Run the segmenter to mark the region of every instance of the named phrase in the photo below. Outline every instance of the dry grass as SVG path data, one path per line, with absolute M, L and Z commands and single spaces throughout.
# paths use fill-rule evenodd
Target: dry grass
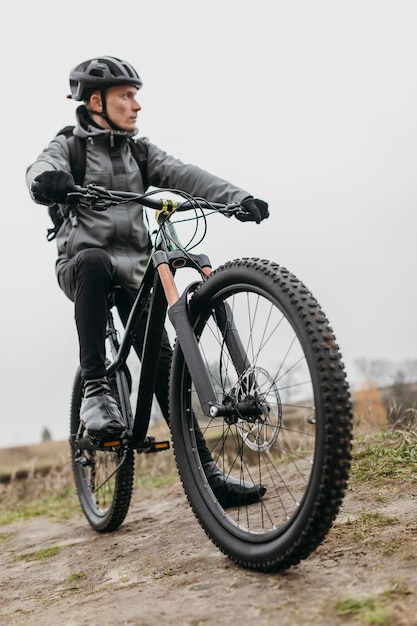
M 5 448 L 1 450 L 0 473 L 0 501 L 1 507 L 0 522 L 6 523 L 13 517 L 26 517 L 43 514 L 67 517 L 75 511 L 79 511 L 79 505 L 74 485 L 69 442 L 65 441 L 55 442 L 51 441 L 27 446 Z M 136 455 L 135 459 L 136 475 L 136 485 L 153 488 L 178 479 L 173 453 L 171 449 L 160 453 Z M 169 431 L 165 424 L 160 424 L 150 429 L 149 434 L 154 436 L 158 440 L 170 440 Z
M 69 446 L 69 442 L 45 442 L 37 445 L 5 449 L 2 452 L 1 468 L 0 495 L 1 510 L 0 519 L 3 523 L 16 519 L 51 513 L 57 516 L 67 517 L 76 508 L 76 497 L 74 491 Z
M 49 441 L 38 444 L 12 447 L 0 449 L 0 483 L 6 483 L 15 478 L 26 478 L 38 474 L 46 474 L 57 464 L 65 462 L 69 457 L 69 445 L 67 441 Z
M 10 519 L 44 514 L 65 517 L 80 509 L 73 479 L 69 443 L 65 441 L 59 442 L 46 442 L 36 445 L 7 448 L 2 449 L 0 467 L 0 523 L 6 523 Z M 402 471 L 406 480 L 415 480 L 415 473 L 411 468 L 415 467 L 416 459 L 415 445 L 416 433 L 411 429 L 406 430 L 388 427 L 364 434 L 359 427 L 355 429 L 354 451 L 351 480 L 385 481 Z M 172 449 L 160 453 L 135 455 L 136 483 L 142 489 L 153 489 L 175 481 L 179 480 Z M 170 440 L 170 434 L 165 424 L 160 424 L 150 429 L 150 434 L 158 440 Z

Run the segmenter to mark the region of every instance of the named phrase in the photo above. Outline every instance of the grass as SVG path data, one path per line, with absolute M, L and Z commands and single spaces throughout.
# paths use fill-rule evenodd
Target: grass
M 0 525 L 28 519 L 37 516 L 46 516 L 56 519 L 67 519 L 81 511 L 73 481 L 68 442 L 47 442 L 38 446 L 25 447 L 24 450 L 8 449 L 3 450 L 0 476 L 9 475 L 9 481 L 0 481 Z M 353 454 L 351 476 L 351 481 L 368 482 L 376 486 L 387 485 L 387 481 L 397 482 L 402 481 L 413 482 L 417 480 L 417 435 L 410 430 L 401 430 L 388 427 L 367 435 L 356 436 L 353 443 Z M 135 488 L 144 489 L 157 489 L 179 481 L 172 450 L 158 453 L 135 456 L 136 473 Z M 395 523 L 396 517 L 389 518 L 378 513 L 364 513 L 353 523 L 352 530 L 358 539 L 372 533 L 373 529 Z M 159 427 L 153 434 L 159 439 L 169 438 L 163 427 Z M 31 466 L 24 480 L 17 478 L 21 469 L 26 469 Z
M 19 446 L 0 449 L 0 484 L 7 484 L 11 479 L 26 478 L 41 474 L 46 475 L 58 463 L 69 459 L 69 445 L 67 441 L 61 441 L 55 442 L 49 441 L 38 444 Z
M 79 571 L 81 572 L 74 572 L 67 576 L 65 580 L 63 581 L 66 583 L 73 583 L 81 581 L 86 579 L 87 577 L 87 573 L 83 571 Z
M 47 446 L 42 444 L 42 453 L 38 469 L 35 457 L 25 461 L 21 467 L 24 468 L 29 461 L 32 465 L 32 469 L 24 479 L 18 477 L 20 473 L 18 464 L 14 468 L 8 482 L 0 481 L 0 524 L 2 525 L 24 520 L 39 516 L 45 516 L 56 519 L 67 519 L 79 509 L 78 500 L 73 483 L 71 466 L 69 460 L 69 452 L 68 443 L 64 447 L 60 441 L 58 446 L 54 445 L 49 447 L 49 459 L 46 454 Z M 10 467 L 11 458 L 15 458 L 14 449 L 11 449 L 11 453 L 5 455 Z M 45 470 L 46 465 L 50 466 L 49 471 Z M 34 447 L 31 447 L 31 455 Z
M 74 572 L 69 575 L 64 579 L 63 584 L 68 586 L 68 589 L 75 591 L 79 590 L 83 583 L 88 577 L 86 572 L 82 571 L 78 572 Z
M 51 494 L 52 495 L 45 494 L 27 498 L 17 503 L 11 504 L 4 503 L 0 511 L 0 525 L 9 524 L 15 522 L 24 521 L 35 517 L 46 516 L 52 519 L 63 520 L 69 519 L 71 516 L 79 511 L 79 505 L 77 496 L 74 489 L 71 491 L 65 491 L 59 495 Z
M 10 540 L 11 536 L 10 534 L 6 533 L 0 533 L 0 546 Z
M 417 476 L 417 435 L 411 428 L 403 429 L 392 427 L 387 427 L 365 435 L 355 436 L 353 444 L 352 465 L 350 482 L 368 483 L 375 487 L 381 486 L 394 488 L 398 485 L 415 483 Z M 390 601 L 408 596 L 411 592 L 407 584 L 402 581 L 391 581 L 390 587 L 379 593 L 362 596 L 345 597 L 336 602 L 336 612 L 338 616 L 349 617 L 360 624 L 389 626 L 391 624 Z M 366 511 L 361 513 L 357 519 L 348 521 L 347 526 L 350 530 L 350 535 L 353 540 L 366 542 L 381 542 L 380 531 L 389 526 L 395 525 L 398 521 L 397 516 L 385 515 L 376 511 Z M 389 556 L 402 548 L 402 537 L 397 537 L 386 544 L 381 543 L 383 554 Z M 381 497 L 381 503 L 385 498 Z
M 366 596 L 359 598 L 346 597 L 336 603 L 336 613 L 340 616 L 353 616 L 359 618 L 361 622 L 370 625 L 379 625 L 388 626 L 391 622 L 388 607 L 387 605 L 390 599 L 398 599 L 410 595 L 412 592 L 408 586 L 404 581 L 392 581 L 390 587 L 378 594 Z
M 73 515 L 81 512 L 77 494 L 75 489 L 70 458 L 69 442 L 46 442 L 37 446 L 25 446 L 21 448 L 7 448 L 2 450 L 0 473 L 0 526 L 40 516 L 61 520 L 69 519 Z M 135 488 L 153 490 L 179 481 L 172 450 L 167 450 L 160 453 L 136 455 L 135 460 L 136 471 Z M 164 440 L 170 437 L 166 427 L 157 426 L 152 433 L 158 440 Z M 2 540 L 0 535 L 0 545 Z
M 358 616 L 367 624 L 389 625 L 389 619 L 386 608 L 378 602 L 377 598 L 372 596 L 361 599 L 354 599 L 350 598 L 339 601 L 336 607 L 338 616 Z
M 357 520 L 347 522 L 347 524 L 351 529 L 352 538 L 358 541 L 367 540 L 374 537 L 375 533 L 383 527 L 395 524 L 398 520 L 398 518 L 394 516 L 387 516 L 377 512 L 363 512 Z
M 54 546 L 49 548 L 43 549 L 37 551 L 26 553 L 19 554 L 16 558 L 19 560 L 34 561 L 38 561 L 50 558 L 54 556 L 60 552 L 61 548 L 58 546 Z
M 376 486 L 383 484 L 387 485 L 387 480 L 414 482 L 417 480 L 417 435 L 410 430 L 399 430 L 391 428 L 386 428 L 366 436 L 356 437 L 354 441 L 352 459 L 352 478 L 360 481 L 371 482 Z
M 175 473 L 159 474 L 147 474 L 138 475 L 135 482 L 136 486 L 141 487 L 152 489 L 156 489 L 178 482 L 179 478 L 176 470 Z

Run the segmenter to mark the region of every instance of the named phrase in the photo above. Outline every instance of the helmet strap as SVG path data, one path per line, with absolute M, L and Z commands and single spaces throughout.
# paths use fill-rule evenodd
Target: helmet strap
M 109 124 L 112 129 L 118 131 L 122 130 L 116 125 L 115 125 L 109 117 L 107 112 L 106 99 L 105 94 L 106 90 L 105 89 L 101 89 L 100 91 L 102 107 L 102 111 L 100 112 L 95 111 L 91 109 L 87 108 L 87 111 L 91 114 L 93 114 L 101 117 Z

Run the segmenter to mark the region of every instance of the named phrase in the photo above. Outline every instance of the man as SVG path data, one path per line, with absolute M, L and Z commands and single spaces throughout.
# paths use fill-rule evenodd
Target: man
M 30 191 L 33 181 L 38 181 L 40 191 L 31 197 L 38 203 L 49 205 L 59 203 L 66 218 L 56 237 L 58 252 L 56 271 L 59 286 L 75 304 L 75 318 L 79 341 L 82 375 L 85 382 L 85 391 L 80 410 L 80 418 L 91 436 L 103 439 L 120 435 L 123 428 L 122 418 L 106 377 L 105 356 L 105 337 L 108 297 L 112 285 L 118 284 L 116 303 L 122 322 L 126 321 L 148 258 L 149 233 L 144 221 L 142 207 L 132 202 L 101 212 L 78 210 L 76 228 L 65 204 L 66 195 L 75 188 L 67 137 L 58 134 L 27 169 L 26 180 Z M 84 103 L 76 111 L 77 123 L 72 134 L 85 141 L 86 158 L 85 162 L 84 185 L 91 182 L 113 189 L 143 192 L 146 186 L 180 189 L 192 195 L 220 202 L 241 202 L 247 213 L 242 219 L 259 222 L 268 216 L 268 205 L 252 197 L 250 193 L 193 165 L 186 164 L 169 155 L 145 138 L 139 140 L 146 151 L 146 181 L 132 150 L 131 140 L 137 133 L 137 114 L 142 109 L 135 96 L 143 84 L 135 69 L 127 62 L 115 57 L 103 56 L 80 63 L 70 73 L 70 98 Z M 166 332 L 162 343 L 155 394 L 162 412 L 168 423 L 168 383 L 171 347 Z M 224 488 L 224 477 L 212 460 L 201 436 L 199 447 L 201 457 L 214 466 L 212 483 L 221 481 Z M 140 357 L 144 330 L 138 327 L 135 349 Z M 230 489 L 243 489 L 239 484 L 233 486 L 230 481 Z M 254 485 L 257 500 L 260 485 Z

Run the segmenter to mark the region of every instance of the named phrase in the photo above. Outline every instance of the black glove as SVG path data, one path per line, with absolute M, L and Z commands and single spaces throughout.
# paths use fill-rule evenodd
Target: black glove
M 73 176 L 65 171 L 46 171 L 36 177 L 35 179 L 40 185 L 34 194 L 35 198 L 38 202 L 51 203 L 51 202 L 64 203 L 66 199 L 67 194 L 76 190 L 75 183 Z
M 268 203 L 265 202 L 259 199 L 256 199 L 252 197 L 248 197 L 241 202 L 241 205 L 246 213 L 236 214 L 237 219 L 243 222 L 250 221 L 254 221 L 258 224 L 263 220 L 269 217 Z

